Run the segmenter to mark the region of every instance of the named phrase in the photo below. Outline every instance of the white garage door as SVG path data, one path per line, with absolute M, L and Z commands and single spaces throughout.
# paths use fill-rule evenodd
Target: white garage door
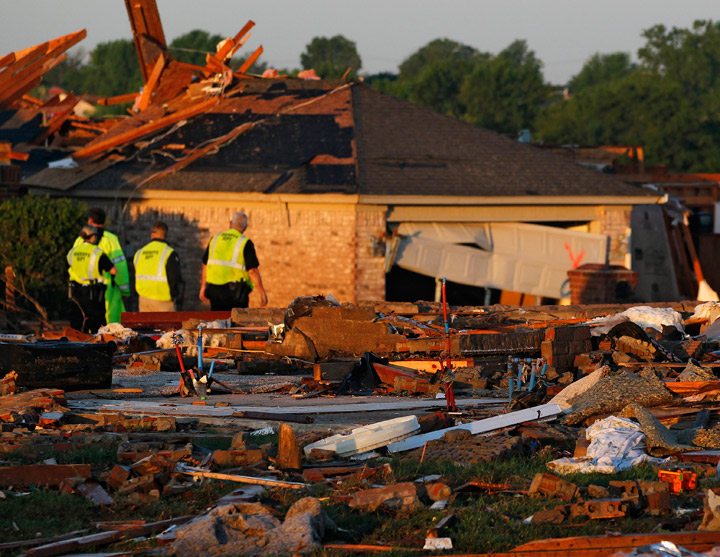
M 567 284 L 567 271 L 573 269 L 575 264 L 606 263 L 609 236 L 573 231 L 551 227 L 518 223 L 455 224 L 441 223 L 402 223 L 398 231 L 402 238 L 395 262 L 400 267 L 432 277 L 444 277 L 454 282 L 482 287 L 489 287 L 560 299 L 569 295 Z M 478 248 L 459 244 L 473 244 Z

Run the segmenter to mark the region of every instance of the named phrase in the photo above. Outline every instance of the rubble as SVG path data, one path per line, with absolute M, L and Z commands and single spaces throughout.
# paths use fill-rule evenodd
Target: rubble
M 717 527 L 716 511 L 704 483 L 715 481 L 717 463 L 720 450 L 718 344 L 701 334 L 685 310 L 681 329 L 698 334 L 683 339 L 677 327 L 645 330 L 630 321 L 619 321 L 599 336 L 592 333 L 600 327 L 555 308 L 553 319 L 518 318 L 509 308 L 451 308 L 449 334 L 451 367 L 447 367 L 440 309 L 399 306 L 412 312 L 385 315 L 374 307 L 327 304 L 310 298 L 297 305 L 282 334 L 252 325 L 262 319 L 249 310 L 232 313 L 231 321 L 207 323 L 186 312 L 179 344 L 160 349 L 144 340 L 153 331 L 114 329 L 66 343 L 97 347 L 112 343 L 111 369 L 115 379 L 109 388 L 67 392 L 49 387 L 29 391 L 17 384 L 24 370 L 6 374 L 6 395 L 0 397 L 2 494 L 37 489 L 82 499 L 95 509 L 152 508 L 178 498 L 192 499 L 202 489 L 235 489 L 197 510 L 185 526 L 158 533 L 157 542 L 179 555 L 211 550 L 216 554 L 296 554 L 334 547 L 379 547 L 372 544 L 349 544 L 325 513 L 401 517 L 440 512 L 436 524 L 425 524 L 415 537 L 393 548 L 465 548 L 457 537 L 466 504 L 486 502 L 482 512 L 516 525 L 506 510 L 497 514 L 492 501 L 522 500 L 533 508 L 528 524 L 558 529 L 601 521 L 621 530 L 623 523 L 646 517 L 696 530 Z M 507 477 L 460 477 L 409 473 L 403 468 L 450 463 L 458 471 L 526 461 L 537 463 L 532 475 Z M 109 531 L 86 530 L 73 539 L 51 542 L 58 548 L 113 544 L 129 538 L 141 525 L 106 523 Z M 105 451 L 109 459 L 101 466 L 66 461 L 60 455 L 87 450 Z M 559 475 L 580 470 L 607 473 L 606 485 L 571 482 Z M 179 390 L 181 365 L 196 394 L 182 399 Z M 674 516 L 681 497 L 696 501 L 691 514 Z M 676 538 L 693 547 L 711 547 L 705 538 Z M 622 470 L 646 476 L 617 482 L 612 476 Z M 675 479 L 697 477 L 698 489 Z M 637 534 L 631 543 L 650 540 L 650 534 Z M 43 340 L 25 337 L 17 342 L 41 344 Z M 352 331 L 356 338 L 350 343 L 343 330 Z M 453 385 L 454 407 L 446 399 Z M 251 370 L 278 375 L 252 376 Z M 206 378 L 204 395 L 197 387 Z M 650 464 L 661 467 L 647 475 Z

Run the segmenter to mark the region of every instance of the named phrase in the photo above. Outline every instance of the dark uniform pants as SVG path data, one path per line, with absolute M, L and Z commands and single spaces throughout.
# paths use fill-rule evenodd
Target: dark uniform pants
M 234 308 L 247 308 L 249 303 L 249 295 L 252 290 L 246 282 L 233 282 L 224 285 L 206 284 L 205 296 L 210 300 L 212 311 L 230 311 Z
M 70 317 L 71 327 L 80 331 L 94 334 L 102 326 L 106 324 L 105 307 L 105 294 L 106 286 L 101 283 L 87 286 L 71 281 L 70 284 L 70 298 L 73 302 Z

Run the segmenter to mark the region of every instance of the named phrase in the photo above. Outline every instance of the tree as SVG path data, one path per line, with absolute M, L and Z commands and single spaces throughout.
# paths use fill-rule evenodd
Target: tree
M 592 87 L 603 83 L 621 78 L 631 72 L 637 66 L 632 63 L 629 53 L 617 52 L 610 54 L 604 54 L 596 53 L 586 62 L 580 72 L 571 79 L 568 84 L 569 90 L 572 95 L 579 93 Z
M 134 43 L 130 40 L 121 39 L 102 43 L 99 43 L 91 53 L 89 63 L 80 67 L 77 71 L 69 75 L 66 80 L 67 89 L 80 94 L 85 93 L 101 96 L 113 96 L 138 91 L 143 84 L 143 80 Z
M 301 55 L 301 64 L 304 69 L 314 68 L 319 76 L 326 79 L 334 79 L 341 78 L 349 68 L 351 76 L 356 76 L 362 65 L 361 59 L 357 51 L 355 42 L 351 41 L 339 34 L 331 38 L 323 37 L 316 37 L 306 46 L 306 50 Z
M 472 63 L 482 58 L 486 58 L 488 55 L 482 54 L 473 47 L 445 38 L 434 40 L 422 47 L 399 65 L 400 72 L 399 76 L 401 80 L 409 81 L 417 77 L 426 70 L 428 66 L 436 62 L 443 61 L 456 62 L 454 63 L 468 62 Z
M 531 127 L 534 120 L 542 105 L 546 101 L 550 88 L 544 83 L 542 64 L 528 48 L 525 41 L 516 40 L 496 56 L 476 63 L 472 73 L 465 79 L 458 98 L 466 107 L 465 120 L 498 132 L 515 134 L 522 129 Z
M 68 266 L 65 258 L 86 218 L 86 207 L 70 200 L 29 195 L 21 198 L 7 199 L 0 204 L 0 265 L 3 269 L 8 265 L 12 266 L 16 274 L 25 286 L 27 293 L 40 302 L 53 315 L 58 316 L 67 298 Z M 30 304 L 23 304 L 26 308 Z
M 639 66 L 630 68 L 621 58 L 609 56 L 590 61 L 572 81 L 582 84 L 569 100 L 559 101 L 544 109 L 536 120 L 535 135 L 546 141 L 591 144 L 643 145 L 647 163 L 666 165 L 674 171 L 689 172 L 715 172 L 720 165 L 720 43 L 720 25 L 706 21 L 698 21 L 689 29 L 667 29 L 659 24 L 642 33 L 647 42 L 638 52 Z M 613 64 L 622 71 L 606 72 Z
M 74 75 L 78 72 L 83 65 L 87 54 L 81 47 L 67 53 L 67 58 L 59 64 L 43 74 L 40 96 L 45 95 L 48 90 L 55 86 L 60 87 L 65 90 L 69 90 L 68 82 L 74 79 Z
M 196 29 L 174 38 L 168 46 L 169 53 L 176 59 L 189 64 L 204 66 L 206 63 L 206 54 L 215 54 L 218 44 L 226 38 L 218 34 L 211 35 L 207 31 Z

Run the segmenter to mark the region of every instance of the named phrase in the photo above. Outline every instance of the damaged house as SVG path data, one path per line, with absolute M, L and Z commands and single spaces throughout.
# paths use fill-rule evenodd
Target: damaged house
M 67 196 L 106 208 L 110 217 L 109 228 L 119 235 L 129 256 L 144 243 L 154 220 L 163 219 L 170 224 L 171 237 L 180 252 L 189 286 L 189 303 L 197 298 L 202 252 L 211 235 L 226 228 L 233 211 L 246 210 L 250 219 L 249 235 L 256 243 L 271 307 L 287 305 L 295 296 L 323 292 L 351 302 L 395 297 L 388 289 L 417 275 L 430 277 L 430 286 L 423 299 L 434 297 L 433 278 L 444 276 L 456 283 L 555 298 L 569 297 L 565 272 L 582 263 L 625 263 L 632 207 L 657 204 L 661 198 L 611 176 L 590 170 L 556 156 L 378 92 L 363 84 L 289 79 L 247 80 L 207 110 L 113 154 L 102 145 L 112 138 L 114 128 L 75 153 L 79 167 L 46 169 L 23 181 L 31 192 Z M 175 170 L 188 153 L 193 161 Z M 161 115 L 162 106 L 145 110 Z
M 658 241 L 658 232 L 665 234 L 659 207 L 664 197 L 550 153 L 392 97 L 359 82 L 252 76 L 246 72 L 263 51 L 261 46 L 235 71 L 228 66 L 233 55 L 243 44 L 254 23 L 250 21 L 201 66 L 186 65 L 168 54 L 155 2 L 127 4 L 145 85 L 141 92 L 101 100 L 101 104 L 134 103 L 130 116 L 99 124 L 73 119 L 70 112 L 78 97 L 44 103 L 25 94 L 66 48 L 84 37 L 83 31 L 46 43 L 44 49 L 13 52 L 6 58 L 28 77 L 12 96 L 0 99 L 9 116 L 0 123 L 0 135 L 10 138 L 12 152 L 31 154 L 23 167 L 22 188 L 30 193 L 69 197 L 107 210 L 109 229 L 119 235 L 128 259 L 148 240 L 152 223 L 160 218 L 170 225 L 170 239 L 180 254 L 187 286 L 185 309 L 197 309 L 202 253 L 211 235 L 226 229 L 233 211 L 244 210 L 249 216 L 248 235 L 256 244 L 271 307 L 283 307 L 299 295 L 331 293 L 341 301 L 438 299 L 438 277 L 450 280 L 450 301 L 455 304 L 490 303 L 490 290 L 503 292 L 500 302 L 529 304 L 570 297 L 567 271 L 585 264 L 643 265 L 635 292 L 639 300 L 677 299 L 661 287 L 672 270 L 665 241 Z M 632 213 L 645 233 L 633 239 L 633 262 L 628 256 Z M 41 142 L 52 147 L 52 153 L 37 165 Z

